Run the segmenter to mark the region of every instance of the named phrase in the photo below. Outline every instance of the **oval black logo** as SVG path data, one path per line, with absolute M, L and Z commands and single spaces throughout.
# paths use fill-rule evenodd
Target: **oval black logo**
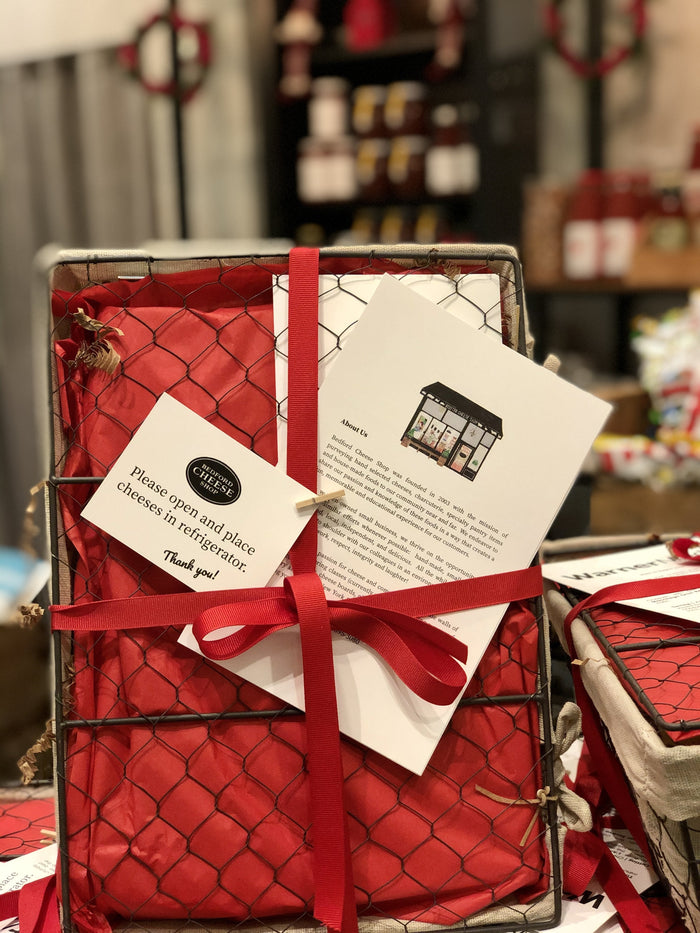
M 200 457 L 189 462 L 186 468 L 186 478 L 191 489 L 201 498 L 211 503 L 219 505 L 231 504 L 239 498 L 241 493 L 241 484 L 239 478 L 229 466 L 216 459 Z

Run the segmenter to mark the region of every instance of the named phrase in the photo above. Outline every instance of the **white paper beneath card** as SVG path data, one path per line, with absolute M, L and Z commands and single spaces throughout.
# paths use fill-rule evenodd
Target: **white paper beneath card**
M 406 274 L 391 277 L 497 342 L 501 343 L 501 305 L 499 276 L 491 273 L 468 273 L 453 278 L 437 274 Z M 341 277 L 321 274 L 319 278 L 319 386 L 323 382 L 381 281 L 386 275 L 360 275 L 346 274 Z M 275 357 L 276 394 L 282 417 L 278 419 L 278 465 L 285 470 L 286 458 L 286 433 L 288 369 L 288 313 L 289 275 L 276 277 L 273 289 L 274 332 L 276 336 Z
M 264 586 L 315 510 L 297 511 L 295 502 L 308 498 L 312 493 L 169 395 L 161 396 L 83 510 L 82 516 L 195 590 L 207 590 Z
M 589 594 L 612 584 L 627 583 L 664 577 L 679 577 L 700 573 L 700 564 L 677 561 L 671 555 L 664 544 L 553 563 L 543 564 L 543 573 L 547 579 Z M 700 624 L 700 588 L 641 599 L 627 600 L 620 604 L 662 613 Z
M 341 598 L 517 569 L 530 565 L 610 407 L 492 340 L 392 279 L 385 276 L 319 391 L 319 484 L 346 488 L 345 498 L 325 505 L 320 512 L 318 570 L 329 598 Z M 341 637 L 334 639 L 340 730 L 418 774 L 423 771 L 453 711 L 418 701 L 368 649 Z M 503 429 L 474 481 L 401 442 L 425 387 L 438 381 L 486 406 L 501 419 Z M 230 668 L 297 707 L 304 708 L 298 640 L 292 631 L 237 660 Z M 469 645 L 468 676 L 472 675 L 503 614 L 503 606 L 451 614 L 438 621 Z

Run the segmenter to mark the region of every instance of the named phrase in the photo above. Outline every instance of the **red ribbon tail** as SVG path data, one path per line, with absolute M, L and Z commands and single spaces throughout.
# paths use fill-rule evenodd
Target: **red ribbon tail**
M 576 895 L 582 894 L 594 874 L 628 928 L 636 933 L 662 933 L 661 928 L 653 915 L 631 883 L 609 848 L 600 837 L 591 832 L 577 834 L 569 832 L 566 838 L 565 866 L 568 860 L 567 876 L 564 880 L 565 889 Z
M 55 874 L 44 878 L 37 879 L 24 885 L 19 891 L 19 909 L 20 929 L 24 933 L 61 933 L 61 927 L 57 895 L 57 884 Z
M 343 798 L 343 778 L 329 611 L 321 581 L 315 573 L 301 573 L 287 578 L 285 583 L 295 604 L 300 627 L 308 746 L 308 758 L 313 836 L 313 857 L 315 886 L 314 917 L 337 933 L 357 933 L 357 920 L 347 820 Z

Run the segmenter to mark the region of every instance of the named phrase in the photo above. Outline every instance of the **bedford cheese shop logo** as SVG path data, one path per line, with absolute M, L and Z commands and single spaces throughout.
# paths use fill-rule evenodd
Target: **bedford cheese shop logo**
M 238 500 L 241 494 L 241 483 L 235 472 L 226 464 L 216 459 L 200 457 L 190 461 L 186 468 L 186 478 L 191 489 L 201 498 L 210 503 L 220 505 L 230 504 Z

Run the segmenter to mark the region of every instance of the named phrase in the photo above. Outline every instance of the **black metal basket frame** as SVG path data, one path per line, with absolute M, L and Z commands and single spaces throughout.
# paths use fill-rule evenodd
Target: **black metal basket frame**
M 54 633 L 55 674 L 55 728 L 56 738 L 55 779 L 58 801 L 57 825 L 61 862 L 61 885 L 64 892 L 69 891 L 69 860 L 66 805 L 66 743 L 69 730 L 124 725 L 155 730 L 170 724 L 285 717 L 303 717 L 299 710 L 286 706 L 266 711 L 176 714 L 92 719 L 72 719 L 65 715 L 63 699 L 65 686 L 62 658 L 72 650 L 72 635 Z M 490 269 L 500 265 L 499 275 L 511 285 L 511 296 L 524 313 L 523 285 L 520 265 L 512 250 L 495 247 L 457 248 L 412 246 L 408 248 L 321 249 L 319 259 L 358 259 L 362 268 L 376 260 L 413 260 L 406 270 L 429 269 L 440 263 L 476 263 Z M 225 271 L 231 263 L 252 262 L 263 265 L 287 261 L 285 256 L 214 257 L 206 256 L 187 259 L 163 259 L 131 252 L 108 251 L 104 253 L 67 252 L 58 257 L 56 265 L 82 267 L 87 284 L 101 284 L 105 279 L 92 279 L 92 268 L 109 263 L 129 270 L 127 278 L 144 275 L 219 265 Z M 554 787 L 552 729 L 548 678 L 549 658 L 542 602 L 540 598 L 532 601 L 538 628 L 538 691 L 532 694 L 504 696 L 476 696 L 461 702 L 460 706 L 518 706 L 534 702 L 541 725 L 541 766 L 545 784 Z M 63 600 L 61 577 L 66 568 L 61 558 L 61 525 L 58 495 L 61 487 L 78 484 L 99 485 L 102 476 L 62 476 L 52 467 L 48 488 L 53 603 L 58 604 Z M 559 925 L 561 904 L 561 881 L 557 805 L 550 800 L 544 810 L 551 864 L 550 893 L 554 892 L 554 908 L 551 918 L 537 920 L 534 926 L 528 919 L 528 909 L 524 906 L 516 927 L 524 932 L 548 929 Z M 508 933 L 513 930 L 513 921 L 472 926 L 465 920 L 463 927 L 428 926 L 422 923 L 415 929 L 426 930 L 464 929 L 474 933 Z M 526 353 L 526 319 L 523 314 L 517 329 L 517 352 Z M 204 929 L 206 924 L 195 919 L 182 922 L 182 929 Z M 273 921 L 263 924 L 263 928 L 285 930 L 294 924 L 284 919 L 279 927 Z M 63 923 L 66 933 L 75 930 L 68 911 L 64 911 Z M 52 440 L 51 450 L 52 466 L 59 460 Z M 146 929 L 133 919 L 128 925 L 129 929 Z M 240 928 L 241 922 L 230 922 L 230 929 Z M 405 925 L 409 931 L 414 923 L 409 921 Z M 49 371 L 52 350 L 49 346 Z

